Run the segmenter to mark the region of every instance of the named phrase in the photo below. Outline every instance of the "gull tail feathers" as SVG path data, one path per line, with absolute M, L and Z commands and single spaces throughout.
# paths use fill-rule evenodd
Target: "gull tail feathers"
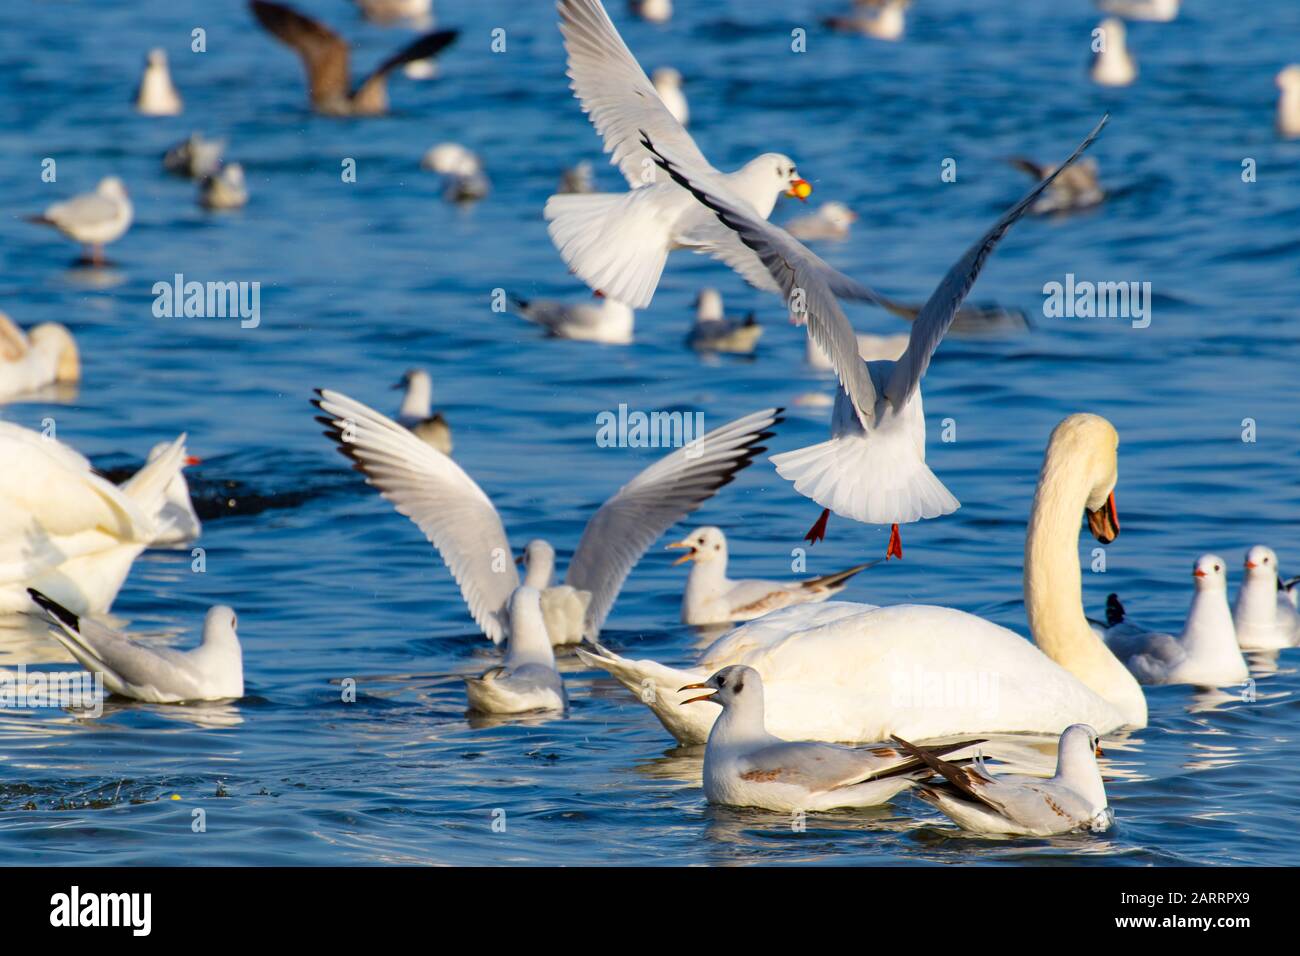
M 650 304 L 667 258 L 670 238 L 653 205 L 645 200 L 650 190 L 634 190 L 628 193 L 556 194 L 548 200 L 544 210 L 550 236 L 568 267 L 591 288 L 634 309 L 643 308 Z
M 137 504 L 143 514 L 147 515 L 155 527 L 160 523 L 162 511 L 167 503 L 166 493 L 168 486 L 175 476 L 179 474 L 186 458 L 186 434 L 181 434 L 158 456 L 121 484 L 120 489 Z
M 115 691 L 123 684 L 117 674 L 112 671 L 81 632 L 81 620 L 76 614 L 53 599 L 33 588 L 28 588 L 29 597 L 45 612 L 45 618 L 50 627 L 49 633 L 65 648 L 82 667 L 93 673 L 102 673 L 106 686 Z
M 781 477 L 794 483 L 796 491 L 840 516 L 870 524 L 906 523 L 950 513 L 960 507 L 959 503 L 918 455 L 898 449 L 902 453 L 884 454 L 869 437 L 843 436 L 820 443 L 769 457 Z

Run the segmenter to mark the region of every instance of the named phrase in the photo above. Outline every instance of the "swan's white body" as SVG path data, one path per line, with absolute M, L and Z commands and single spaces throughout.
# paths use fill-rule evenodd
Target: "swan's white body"
M 165 487 L 157 508 L 151 515 L 155 530 L 150 542 L 150 547 L 173 547 L 185 545 L 197 539 L 201 535 L 202 525 L 194 507 L 183 469 L 186 465 L 199 461 L 182 456 Z M 169 453 L 173 443 L 162 442 L 155 445 L 148 454 L 146 466 L 118 487 L 129 495 L 136 486 L 151 481 L 150 465 Z
M 1264 650 L 1284 648 L 1300 644 L 1300 615 L 1285 591 L 1278 587 L 1277 556 L 1271 549 L 1258 544 L 1248 551 L 1245 562 L 1245 575 L 1233 609 L 1233 618 L 1240 647 L 1249 650 Z
M 32 608 L 25 589 L 33 586 L 80 615 L 108 611 L 135 558 L 153 542 L 157 529 L 155 518 L 166 502 L 166 489 L 185 458 L 183 435 L 121 489 L 94 473 L 87 459 L 54 439 L 5 422 L 0 425 L 0 509 L 0 612 L 26 612 Z
M 693 561 L 683 597 L 681 620 L 688 625 L 705 625 L 754 620 L 772 611 L 790 606 L 823 602 L 842 591 L 848 579 L 865 568 L 861 565 L 835 574 L 805 580 L 777 581 L 754 579 L 732 580 L 727 577 L 728 550 L 725 535 L 719 528 L 710 526 L 698 529 L 679 542 L 669 544 L 669 548 L 689 548 L 690 552 L 674 563 Z
M 154 49 L 149 52 L 138 90 L 135 104 L 137 111 L 145 115 L 158 116 L 178 115 L 182 110 L 182 101 L 171 80 L 166 53 L 161 49 Z
M 567 706 L 567 697 L 562 680 L 556 668 L 552 646 L 543 618 L 539 591 L 525 584 L 514 590 L 509 603 L 510 630 L 504 662 L 476 678 L 466 678 L 467 695 L 472 710 L 490 714 L 512 714 L 543 710 L 564 710 Z
M 57 383 L 76 383 L 81 377 L 79 354 L 75 341 L 67 328 L 59 323 L 41 323 L 25 333 L 4 314 L 0 312 L 0 400 L 4 400 Z
M 1224 686 L 1244 682 L 1250 674 L 1239 647 L 1227 596 L 1226 563 L 1216 555 L 1205 555 L 1197 560 L 1193 573 L 1196 591 L 1181 635 L 1145 631 L 1123 622 L 1107 629 L 1105 635 L 1107 645 L 1142 684 L 1192 684 L 1205 687 Z
M 1114 18 L 1106 18 L 1097 28 L 1103 31 L 1103 46 L 1095 55 L 1091 70 L 1091 77 L 1094 82 L 1100 85 L 1117 87 L 1130 85 L 1136 78 L 1138 72 L 1136 62 L 1126 46 L 1126 30 L 1122 21 Z
M 704 743 L 715 715 L 680 706 L 674 688 L 698 681 L 728 664 L 746 664 L 761 673 L 766 688 L 768 728 L 780 737 L 834 741 L 877 741 L 894 734 L 914 740 L 973 733 L 1032 732 L 1058 734 L 1072 723 L 1086 722 L 1106 733 L 1121 726 L 1144 727 L 1147 720 L 1146 700 L 1138 683 L 1095 634 L 1084 615 L 1077 549 L 1079 509 L 1088 508 L 1091 518 L 1114 511 L 1109 499 L 1115 482 L 1117 436 L 1108 422 L 1093 415 L 1074 415 L 1056 427 L 1046 455 L 1027 534 L 1024 587 L 1030 628 L 1038 647 L 1012 631 L 966 612 L 944 607 L 912 605 L 885 607 L 835 602 L 775 611 L 718 639 L 690 669 L 673 669 L 654 662 L 627 660 L 609 652 L 579 653 L 586 662 L 608 671 L 647 704 L 674 737 L 687 744 Z

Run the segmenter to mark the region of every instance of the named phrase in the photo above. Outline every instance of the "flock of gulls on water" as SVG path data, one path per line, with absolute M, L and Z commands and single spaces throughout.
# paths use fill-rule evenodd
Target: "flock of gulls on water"
M 734 625 L 685 669 L 621 656 L 600 643 L 600 632 L 628 575 L 653 543 L 751 464 L 782 420 L 781 408 L 762 409 L 716 428 L 634 475 L 591 515 L 560 581 L 553 545 L 533 539 L 516 562 L 501 516 L 478 484 L 453 460 L 451 428 L 432 408 L 432 380 L 413 368 L 395 385 L 405 393 L 395 419 L 326 387 L 313 400 L 327 437 L 381 495 L 423 531 L 457 582 L 474 623 L 504 652 L 500 664 L 465 682 L 470 709 L 491 715 L 567 710 L 556 647 L 620 681 L 682 745 L 705 745 L 703 788 L 709 802 L 790 811 L 873 806 L 909 788 L 964 828 L 980 832 L 1045 835 L 1111 824 L 1098 759 L 1101 735 L 1148 724 L 1143 684 L 1236 685 L 1249 678 L 1243 651 L 1272 651 L 1300 644 L 1297 592 L 1267 546 L 1251 547 L 1234 605 L 1228 603 L 1228 561 L 1208 553 L 1194 562 L 1191 606 L 1180 635 L 1138 626 L 1113 594 L 1102 622 L 1085 615 L 1078 554 L 1081 514 L 1098 541 L 1109 544 L 1121 530 L 1115 499 L 1119 436 L 1106 418 L 1072 413 L 1055 427 L 1045 449 L 1025 542 L 1024 601 L 1032 640 L 978 616 L 949 607 L 829 602 L 865 564 L 802 581 L 729 579 L 727 538 L 718 527 L 700 527 L 671 545 L 690 564 L 680 617 L 690 625 Z M 603 342 L 630 342 L 635 311 L 650 304 L 670 253 L 685 248 L 721 260 L 754 286 L 780 296 L 807 335 L 809 361 L 833 370 L 838 383 L 827 441 L 771 456 L 779 475 L 821 509 L 807 540 L 826 536 L 829 516 L 891 528 L 884 560 L 903 557 L 901 525 L 950 513 L 960 504 L 927 465 L 921 385 L 934 353 L 950 330 L 978 330 L 1010 319 L 1006 309 L 964 303 L 985 262 L 1022 215 L 1084 208 L 1104 201 L 1095 164 L 1080 158 L 1106 125 L 1106 116 L 1055 166 L 1016 158 L 1035 185 L 972 243 L 920 306 L 900 303 L 831 267 L 802 243 L 845 238 L 857 216 L 833 201 L 784 229 L 767 221 L 781 195 L 805 201 L 813 189 L 788 155 L 765 152 L 732 172 L 719 172 L 685 129 L 690 111 L 676 70 L 643 71 L 598 0 L 561 0 L 557 5 L 572 90 L 630 187 L 623 193 L 594 193 L 589 164 L 571 169 L 542 211 L 558 254 L 597 297 L 588 305 L 514 299 L 518 314 L 556 336 Z M 138 473 L 114 485 L 73 449 L 34 431 L 0 422 L 0 611 L 43 614 L 55 639 L 117 695 L 166 704 L 243 696 L 242 656 L 233 609 L 211 608 L 198 647 L 184 652 L 145 646 L 93 619 L 108 612 L 136 557 L 147 548 L 187 543 L 201 532 L 184 477 L 186 436 L 156 446 Z M 345 38 L 279 2 L 252 0 L 248 7 L 259 25 L 303 58 L 311 106 L 325 115 L 382 114 L 393 71 L 427 77 L 457 31 L 426 32 L 354 82 Z M 77 346 L 64 326 L 46 323 L 25 332 L 5 318 L 0 323 L 0 398 L 80 377 Z M 84 245 L 93 263 L 131 224 L 132 205 L 122 180 L 109 176 L 92 193 L 54 204 L 34 218 Z M 201 182 L 201 202 L 220 209 L 248 201 L 241 169 L 222 160 L 223 144 L 195 134 L 166 153 L 164 167 Z M 1054 776 L 997 773 L 985 763 L 983 735 L 1059 735 Z M 752 316 L 728 318 L 717 290 L 704 289 L 690 343 L 701 350 L 749 352 L 762 331 Z M 422 165 L 445 178 L 447 199 L 472 202 L 492 188 L 478 157 L 456 143 L 431 148 Z M 861 0 L 825 26 L 893 41 L 903 35 L 908 0 Z M 930 671 L 998 682 L 990 699 L 940 702 L 898 693 L 899 677 Z M 1130 84 L 1138 73 L 1120 19 L 1106 19 L 1091 76 L 1098 84 Z M 136 105 L 146 115 L 174 115 L 184 108 L 161 51 L 148 57 Z M 906 336 L 857 336 L 841 308 L 843 301 L 864 301 L 912 322 Z M 1300 136 L 1300 66 L 1279 74 L 1278 133 Z M 371 18 L 431 23 L 430 0 L 357 0 Z M 1104 0 L 1103 9 L 1133 19 L 1172 20 L 1179 0 Z M 638 0 L 631 12 L 654 22 L 671 17 L 671 0 Z

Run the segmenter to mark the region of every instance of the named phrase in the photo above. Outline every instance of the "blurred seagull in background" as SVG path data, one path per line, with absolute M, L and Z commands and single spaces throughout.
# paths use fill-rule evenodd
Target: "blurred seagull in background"
M 472 202 L 483 198 L 490 192 L 490 183 L 483 170 L 480 158 L 466 147 L 454 142 L 444 142 L 431 147 L 422 158 L 421 167 L 444 177 L 444 198 L 452 202 Z
M 171 80 L 166 53 L 162 48 L 155 48 L 147 54 L 146 63 L 137 92 L 135 103 L 136 110 L 144 115 L 159 116 L 179 115 L 183 107 L 181 98 Z
M 226 142 L 222 139 L 208 141 L 200 132 L 194 132 L 185 140 L 168 149 L 163 158 L 163 169 L 178 175 L 200 180 L 216 173 L 220 167 Z
M 1138 72 L 1135 60 L 1126 47 L 1126 28 L 1121 20 L 1112 17 L 1104 19 L 1094 32 L 1101 31 L 1100 48 L 1095 55 L 1091 70 L 1091 77 L 1097 84 L 1107 86 L 1127 86 L 1133 82 Z
M 202 525 L 193 505 L 188 483 L 183 472 L 184 467 L 201 464 L 201 459 L 185 454 L 174 461 L 172 473 L 151 515 L 154 527 L 149 546 L 157 548 L 178 547 L 198 539 L 202 531 Z M 170 455 L 173 443 L 164 441 L 154 445 L 148 454 L 145 465 L 136 473 L 118 486 L 125 494 L 134 495 L 137 485 L 144 487 L 153 480 L 151 465 L 160 459 Z M 134 496 L 144 499 L 144 494 Z
M 200 184 L 199 193 L 199 204 L 205 208 L 216 210 L 241 208 L 248 203 L 248 192 L 243 167 L 238 163 L 232 163 L 222 167 L 215 173 L 204 178 Z
M 721 294 L 714 288 L 705 288 L 700 290 L 695 301 L 696 311 L 695 321 L 687 337 L 687 344 L 696 351 L 741 354 L 752 353 L 763 331 L 752 311 L 742 319 L 727 318 L 725 314 Z
M 557 194 L 586 194 L 594 191 L 593 167 L 590 161 L 583 160 L 563 172 L 560 183 L 557 189 Z
M 50 226 L 86 247 L 86 261 L 95 265 L 104 265 L 103 246 L 120 238 L 133 222 L 133 208 L 122 180 L 114 175 L 101 180 L 93 193 L 85 193 L 49 206 L 41 215 L 28 217 L 28 221 Z
M 826 240 L 842 240 L 848 237 L 851 226 L 858 218 L 857 214 L 838 201 L 830 201 L 823 204 L 812 214 L 791 220 L 784 227 L 792 236 L 803 241 Z
M 407 21 L 420 28 L 427 29 L 432 26 L 434 18 L 432 0 L 354 0 L 365 18 L 377 23 L 384 24 Z
M 596 292 L 597 304 L 587 302 L 569 303 L 553 300 L 527 300 L 513 296 L 511 302 L 517 314 L 529 321 L 542 327 L 553 337 L 608 344 L 623 345 L 632 343 L 635 317 L 634 310 L 623 303 Z
M 1240 647 L 1247 650 L 1276 649 L 1300 645 L 1300 615 L 1279 575 L 1277 554 L 1265 545 L 1255 545 L 1247 552 L 1244 563 L 1245 575 L 1239 589 L 1233 611 L 1236 634 Z
M 655 90 L 673 118 L 684 127 L 689 126 L 689 107 L 682 86 L 683 82 L 681 72 L 671 67 L 661 67 L 654 71 L 651 78 Z
M 1105 194 L 1098 182 L 1098 168 L 1095 159 L 1088 157 L 1077 162 L 1055 179 L 1046 193 L 1031 208 L 1032 213 L 1041 215 L 1079 210 L 1092 207 L 1103 201 Z M 1040 181 L 1056 171 L 1053 167 L 1041 165 L 1024 157 L 1014 157 L 1007 162 L 1030 175 L 1036 181 Z
M 420 439 L 443 454 L 450 455 L 453 449 L 451 430 L 443 414 L 432 410 L 432 378 L 425 369 L 413 368 L 406 371 L 398 382 L 393 385 L 394 390 L 405 390 L 396 421 L 410 430 Z
M 1104 12 L 1130 20 L 1168 22 L 1177 18 L 1181 0 L 1097 0 L 1097 6 Z
M 1287 66 L 1276 75 L 1276 83 L 1280 91 L 1276 114 L 1276 128 L 1280 136 L 1287 139 L 1300 138 L 1300 63 Z
M 911 5 L 911 0 L 854 0 L 854 10 L 852 14 L 828 17 L 823 20 L 823 25 L 838 31 L 858 34 L 882 40 L 893 41 L 899 40 L 905 32 L 905 12 Z
M 319 113 L 335 116 L 361 116 L 382 115 L 388 111 L 387 78 L 391 71 L 409 62 L 433 57 L 456 39 L 458 30 L 443 30 L 425 34 L 384 61 L 355 87 L 351 86 L 348 43 L 327 27 L 287 6 L 267 0 L 250 0 L 250 9 L 262 27 L 298 53 L 305 67 L 312 107 Z
M 313 404 L 325 414 L 317 418 L 340 451 L 396 509 L 417 524 L 438 551 L 457 582 L 472 616 L 485 635 L 499 645 L 510 632 L 509 600 L 521 583 L 541 592 L 541 603 L 551 644 L 569 644 L 596 638 L 627 576 L 647 549 L 668 529 L 724 487 L 764 449 L 758 443 L 774 434 L 767 430 L 781 421 L 779 409 L 770 409 L 740 418 L 695 439 L 646 468 L 602 505 L 589 520 L 571 560 L 562 586 L 553 586 L 554 547 L 539 539 L 529 543 L 522 559 L 527 575 L 520 583 L 504 525 L 489 497 L 454 461 L 428 447 L 402 426 L 345 395 L 321 389 Z
M 673 11 L 672 0 L 629 0 L 629 10 L 633 15 L 649 22 L 658 23 L 664 23 L 671 19 Z

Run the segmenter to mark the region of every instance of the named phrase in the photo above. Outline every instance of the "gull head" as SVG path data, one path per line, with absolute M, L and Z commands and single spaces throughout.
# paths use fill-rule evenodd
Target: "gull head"
M 161 48 L 153 48 L 147 54 L 146 61 L 148 66 L 154 68 L 166 69 L 168 61 L 165 50 Z
M 118 176 L 110 176 L 102 179 L 96 187 L 96 193 L 103 197 L 121 201 L 127 200 L 128 196 L 124 183 Z
M 210 608 L 206 614 L 203 632 L 203 643 L 232 643 L 238 646 L 237 625 L 237 616 L 233 608 L 223 605 L 218 605 Z
M 549 585 L 555 562 L 555 550 L 545 539 L 533 539 L 526 544 L 524 550 L 515 562 L 525 569 L 526 574 L 525 585 L 541 589 Z
M 1067 727 L 1060 737 L 1058 753 L 1058 768 L 1064 765 L 1081 766 L 1092 765 L 1095 769 L 1095 758 L 1105 754 L 1100 745 L 1100 735 L 1091 725 L 1079 723 Z
M 1275 77 L 1275 81 L 1280 90 L 1295 94 L 1300 94 L 1300 64 L 1291 64 L 1282 69 Z
M 1126 35 L 1126 28 L 1122 20 L 1112 17 L 1104 18 L 1099 27 L 1104 33 L 1104 45 L 1102 49 L 1103 54 L 1120 54 L 1125 51 Z
M 697 319 L 703 321 L 718 321 L 723 319 L 724 315 L 722 298 L 717 289 L 707 287 L 700 290 L 697 294 L 694 305 L 697 311 Z
M 762 684 L 760 675 L 756 670 L 745 665 L 732 665 L 719 670 L 704 682 L 682 686 L 678 692 L 693 690 L 704 690 L 708 692 L 681 702 L 685 704 L 702 701 L 709 701 L 721 705 L 724 709 L 739 702 L 762 701 Z
M 681 89 L 683 80 L 681 73 L 673 67 L 661 67 L 654 70 L 651 79 L 657 91 L 665 88 Z
M 42 350 L 47 347 L 57 356 L 55 378 L 57 382 L 78 382 L 81 378 L 81 369 L 78 349 L 71 333 L 66 326 L 59 323 L 47 322 L 38 325 L 29 332 L 28 338 L 32 346 Z
M 667 544 L 666 549 L 686 549 L 687 552 L 675 560 L 672 564 L 677 565 L 690 561 L 705 563 L 719 560 L 725 562 L 727 558 L 727 546 L 725 536 L 718 527 L 707 526 L 698 529 L 680 541 Z
M 432 391 L 431 377 L 427 371 L 417 368 L 412 368 L 405 371 L 399 380 L 392 385 L 392 390 L 416 389 Z
M 481 172 L 481 162 L 475 154 L 462 145 L 452 142 L 446 142 L 435 145 L 428 150 L 421 161 L 423 167 L 436 173 L 448 176 L 472 176 Z
M 1196 560 L 1193 572 L 1194 584 L 1196 591 L 1209 590 L 1226 591 L 1227 587 L 1226 562 L 1218 556 L 1213 554 L 1204 554 Z
M 1249 549 L 1246 555 L 1244 564 L 1247 579 L 1254 580 L 1277 579 L 1277 558 L 1275 552 L 1269 547 L 1262 545 L 1256 545 Z
M 800 176 L 797 166 L 791 158 L 783 154 L 775 153 L 765 153 L 746 164 L 741 170 L 760 184 L 766 181 L 776 188 L 774 192 L 805 201 L 813 190 L 811 185 Z

